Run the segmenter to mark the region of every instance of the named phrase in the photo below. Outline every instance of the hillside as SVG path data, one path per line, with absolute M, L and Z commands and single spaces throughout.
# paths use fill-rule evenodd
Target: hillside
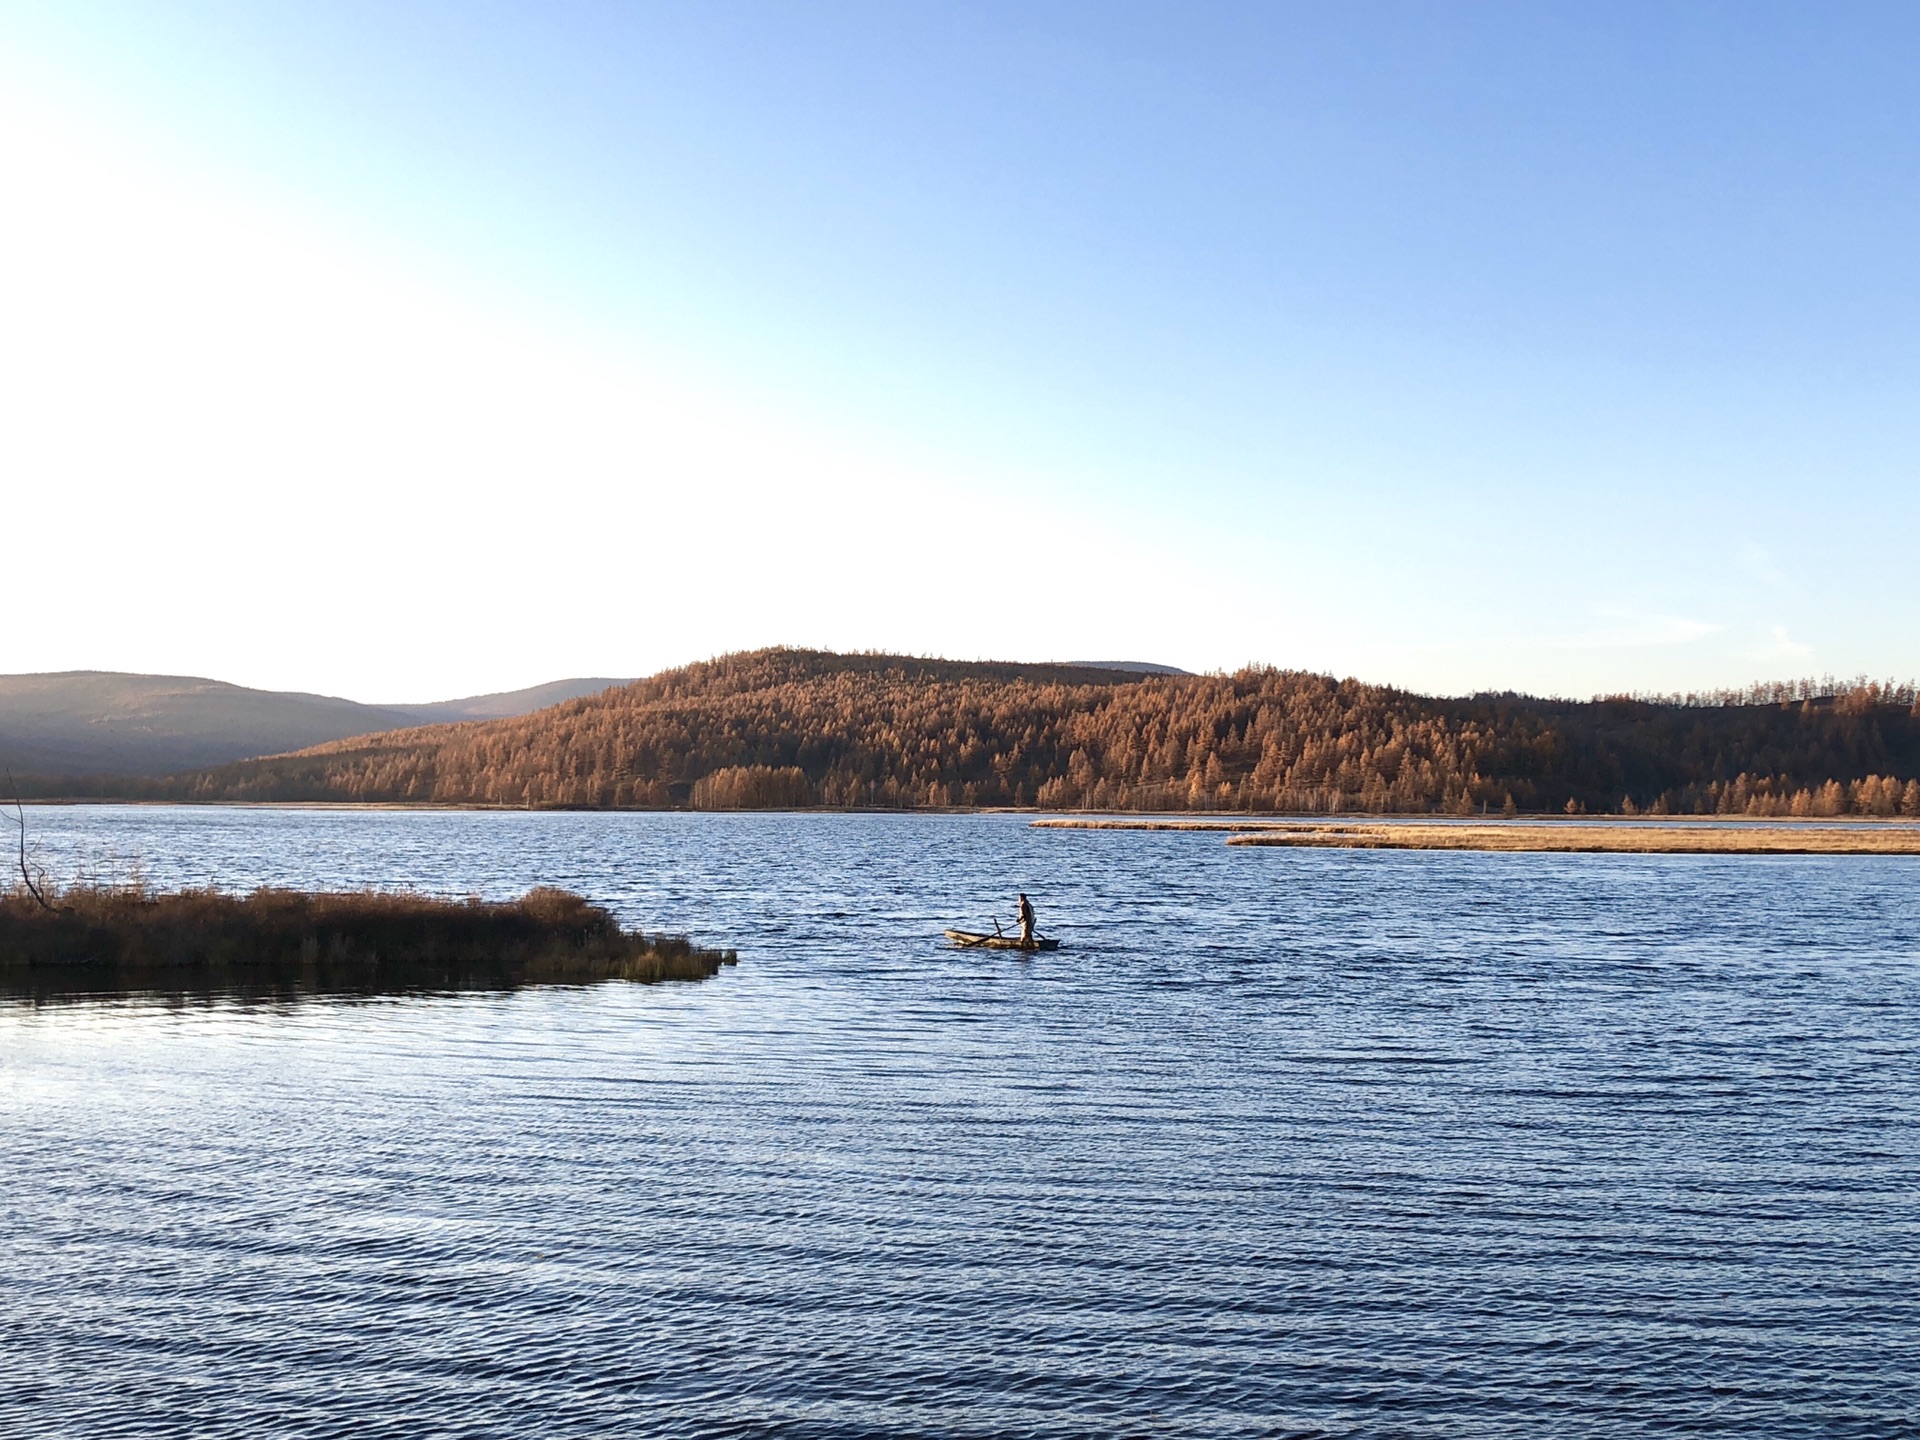
M 402 711 L 312 694 L 261 691 L 201 678 L 83 671 L 51 674 L 0 676 L 0 760 L 18 775 L 101 774 L 157 775 L 251 756 L 302 748 L 352 735 L 391 729 L 416 722 Z
M 425 704 L 370 705 L 316 694 L 263 691 L 203 678 L 79 671 L 0 676 L 0 763 L 20 776 L 153 776 L 300 749 L 335 740 L 430 722 L 516 716 L 623 682 L 600 679 L 563 680 L 521 691 Z
M 160 799 L 420 802 L 593 807 L 660 807 L 1037 805 L 1052 808 L 1419 812 L 1522 810 L 1920 813 L 1920 719 L 1911 689 L 1862 687 L 1816 696 L 1806 687 L 1695 704 L 1627 699 L 1583 703 L 1504 695 L 1443 700 L 1314 674 L 1255 668 L 1229 676 L 1163 676 L 1065 666 L 1029 666 L 771 650 L 723 657 L 521 717 L 462 727 L 431 727 L 328 743 L 299 754 L 220 767 L 139 789 Z

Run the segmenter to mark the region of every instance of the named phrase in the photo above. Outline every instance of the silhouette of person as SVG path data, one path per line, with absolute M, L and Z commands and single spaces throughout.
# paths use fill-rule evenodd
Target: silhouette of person
M 1023 891 L 1018 898 L 1018 916 L 1020 928 L 1020 943 L 1031 944 L 1034 940 L 1034 929 L 1035 923 L 1033 907 Z

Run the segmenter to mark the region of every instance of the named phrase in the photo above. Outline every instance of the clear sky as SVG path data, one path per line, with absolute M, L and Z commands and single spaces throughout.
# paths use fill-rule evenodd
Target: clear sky
M 379 700 L 429 699 L 578 674 L 639 674 L 718 652 L 778 642 L 975 657 L 1152 659 L 1204 670 L 1263 660 L 1446 692 L 1672 690 L 1816 673 L 1920 674 L 1920 7 L 1834 4 L 748 4 L 0 0 L 0 473 L 13 623 L 0 634 L 0 671 L 96 668 L 181 672 Z

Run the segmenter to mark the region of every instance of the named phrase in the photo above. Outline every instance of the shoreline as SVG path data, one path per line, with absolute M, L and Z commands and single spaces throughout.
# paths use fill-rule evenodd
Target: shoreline
M 1684 813 L 1649 815 L 1531 813 L 1461 816 L 1416 812 L 1265 812 L 1233 820 L 1216 811 L 1063 811 L 1034 806 L 824 806 L 702 809 L 613 806 L 519 805 L 499 803 L 309 800 L 209 800 L 81 797 L 23 797 L 18 803 L 25 808 L 229 809 L 298 811 L 650 815 L 829 815 L 1030 816 L 1030 828 L 1098 830 L 1260 832 L 1298 829 L 1303 826 L 1480 827 L 1688 827 L 1802 829 L 1920 829 L 1920 817 L 1903 815 L 1771 816 Z
M 1314 826 L 1425 826 L 1448 829 L 1538 827 L 1543 829 L 1577 827 L 1644 829 L 1685 828 L 1810 829 L 1883 828 L 1920 830 L 1920 817 L 1896 815 L 1780 816 L 1767 817 L 1731 814 L 1621 815 L 1586 815 L 1534 814 L 1475 816 L 1436 815 L 1411 812 L 1265 815 L 1237 819 L 1215 818 L 1203 813 L 1158 817 L 1149 813 L 1082 812 L 1072 814 L 1046 813 L 1030 822 L 1030 828 L 1213 831 L 1224 833 L 1254 833 Z
M 1032 828 L 1212 832 L 1223 834 L 1229 847 L 1378 849 L 1522 853 L 1920 855 L 1920 825 L 1907 818 L 1851 817 L 1787 822 L 1729 817 L 1583 818 L 1564 820 L 1506 819 L 1495 821 L 1466 820 L 1236 822 L 1170 821 L 1041 820 Z

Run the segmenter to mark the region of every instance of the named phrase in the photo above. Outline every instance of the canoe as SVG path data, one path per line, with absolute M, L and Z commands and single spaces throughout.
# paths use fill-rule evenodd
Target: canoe
M 1061 941 L 1056 938 L 1037 936 L 1031 941 L 1024 942 L 1016 935 L 991 934 L 952 929 L 944 931 L 946 937 L 956 948 L 983 948 L 999 950 L 1036 951 L 1050 951 L 1059 948 Z

